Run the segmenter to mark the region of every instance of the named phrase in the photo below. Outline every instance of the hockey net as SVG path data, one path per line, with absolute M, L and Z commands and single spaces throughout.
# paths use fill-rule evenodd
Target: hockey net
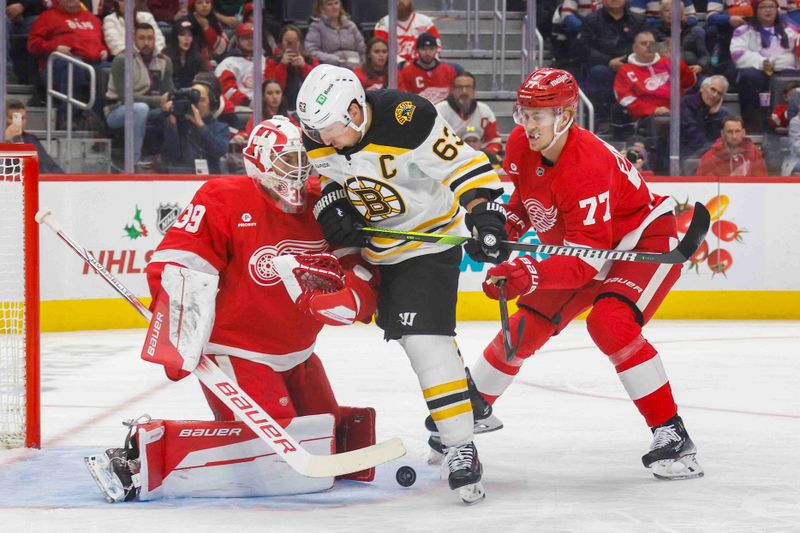
M 38 286 L 38 226 L 34 219 L 38 203 L 38 160 L 34 146 L 0 144 L 0 448 L 40 447 L 39 396 L 39 309 Z

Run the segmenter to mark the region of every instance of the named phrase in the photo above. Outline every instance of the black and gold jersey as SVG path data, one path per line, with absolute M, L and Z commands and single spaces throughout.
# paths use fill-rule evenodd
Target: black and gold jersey
M 459 199 L 467 191 L 486 189 L 494 196 L 501 193 L 500 181 L 485 155 L 464 143 L 438 114 L 435 107 L 427 100 L 414 94 L 391 90 L 366 92 L 372 120 L 368 131 L 357 145 L 344 150 L 318 144 L 304 135 L 304 141 L 310 160 L 320 175 L 324 193 L 337 185 L 343 187 L 350 202 L 367 221 L 370 226 L 406 231 L 432 232 L 453 235 L 467 235 Z M 393 264 L 412 257 L 443 251 L 442 245 L 383 238 L 371 238 L 362 253 L 367 261 L 377 264 Z

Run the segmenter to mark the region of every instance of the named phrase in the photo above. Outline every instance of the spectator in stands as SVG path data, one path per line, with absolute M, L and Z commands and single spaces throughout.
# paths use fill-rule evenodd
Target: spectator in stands
M 25 127 L 27 123 L 27 113 L 25 105 L 21 101 L 14 99 L 9 99 L 6 103 L 6 128 L 3 142 L 8 143 L 23 143 L 33 145 L 36 149 L 39 160 L 39 169 L 42 174 L 62 174 L 64 172 L 48 153 L 37 137 L 25 131 Z
M 287 100 L 277 80 L 271 78 L 264 81 L 262 85 L 262 93 L 263 99 L 262 108 L 264 120 L 268 120 L 277 115 L 285 116 L 293 123 L 299 127 L 300 126 L 295 116 L 289 112 Z M 245 129 L 235 135 L 231 141 L 233 144 L 244 145 L 246 142 L 253 127 L 254 117 L 251 115 L 246 125 Z
M 174 84 L 176 88 L 187 88 L 191 86 L 195 76 L 199 73 L 208 71 L 210 67 L 209 62 L 201 55 L 198 44 L 194 37 L 191 21 L 187 17 L 176 20 L 167 39 L 167 45 L 164 52 L 171 60 L 173 67 Z
M 240 18 L 242 15 L 246 0 L 215 0 L 214 9 L 219 20 L 226 26 L 233 28 L 237 28 L 241 21 Z
M 172 26 L 175 21 L 188 16 L 187 2 L 181 0 L 147 0 L 148 8 L 161 28 L 168 28 Z
M 148 161 L 142 162 L 143 147 L 148 127 L 151 131 L 150 138 L 151 153 L 157 153 L 162 145 L 162 135 L 164 119 L 163 109 L 169 100 L 169 96 L 174 90 L 172 67 L 171 60 L 166 55 L 155 53 L 155 30 L 151 24 L 137 21 L 134 34 L 135 46 L 133 64 L 133 83 L 134 101 L 133 105 L 134 123 L 134 162 L 144 170 L 149 168 L 152 163 Z M 124 54 L 114 58 L 106 96 L 106 106 L 104 110 L 108 127 L 114 129 L 123 128 L 125 123 L 124 93 L 126 64 Z
M 678 2 L 681 12 L 681 37 L 680 42 L 681 58 L 697 76 L 704 72 L 709 72 L 711 65 L 711 57 L 706 46 L 706 40 L 705 31 L 697 25 L 690 26 L 687 20 L 687 12 L 682 3 Z M 671 24 L 673 0 L 662 0 L 660 4 L 660 24 L 654 31 L 659 53 L 663 56 L 670 56 L 671 36 Z
M 696 173 L 699 176 L 767 176 L 767 171 L 766 165 L 759 151 L 753 142 L 746 135 L 746 131 L 742 117 L 727 117 L 723 122 L 723 129 L 720 137 L 702 157 Z
M 366 58 L 362 66 L 356 68 L 354 72 L 361 82 L 365 90 L 375 90 L 388 87 L 388 45 L 384 40 L 376 37 L 371 37 L 367 43 L 366 48 Z
M 406 65 L 398 73 L 398 90 L 416 93 L 436 104 L 446 99 L 450 91 L 457 73 L 454 67 L 437 59 L 438 46 L 436 38 L 432 33 L 421 33 L 417 39 L 416 48 L 418 58 L 411 63 Z
M 103 35 L 111 56 L 116 56 L 124 53 L 125 43 L 125 23 L 124 18 L 125 0 L 113 0 L 113 12 L 103 19 Z M 146 10 L 146 2 L 143 0 L 135 0 L 135 22 L 150 24 L 153 26 L 155 33 L 155 53 L 160 54 L 163 50 L 165 46 L 165 39 L 163 34 L 152 14 Z
M 627 139 L 625 145 L 626 146 L 625 153 L 626 158 L 633 164 L 635 168 L 641 172 L 646 171 L 650 172 L 651 170 L 648 160 L 648 152 L 646 146 L 646 139 L 638 135 L 634 135 Z
M 776 0 L 753 0 L 755 16 L 734 31 L 730 46 L 731 56 L 738 71 L 739 98 L 747 131 L 754 133 L 763 133 L 768 103 L 760 101 L 760 93 L 768 93 L 771 77 L 775 72 L 784 75 L 798 75 L 796 54 L 797 36 L 793 25 L 788 25 L 778 15 L 778 5 Z
M 253 69 L 254 65 L 253 56 L 253 23 L 247 22 L 238 26 L 236 30 L 237 41 L 242 55 L 226 57 L 215 69 L 215 74 L 220 81 L 225 101 L 225 112 L 230 113 L 237 111 L 236 107 L 250 107 L 253 94 Z
M 396 26 L 398 43 L 398 63 L 403 62 L 411 63 L 417 58 L 416 45 L 417 38 L 423 33 L 430 33 L 435 37 L 438 47 L 441 47 L 440 35 L 431 18 L 414 10 L 413 0 L 397 0 L 397 22 Z M 388 14 L 377 22 L 373 36 L 379 38 L 388 43 L 389 38 L 388 29 Z
M 655 28 L 662 27 L 664 23 L 663 14 L 663 1 L 655 0 L 630 0 L 630 11 L 641 15 L 645 15 L 648 26 Z M 685 23 L 687 27 L 693 27 L 697 25 L 697 19 L 696 12 L 693 0 L 682 0 L 683 11 L 686 17 Z
M 769 126 L 774 130 L 783 130 L 789 127 L 789 124 L 792 118 L 797 115 L 800 102 L 800 90 L 797 89 L 800 87 L 800 81 L 792 81 L 787 84 L 781 96 L 781 100 L 775 104 L 767 120 Z M 786 134 L 782 131 L 778 131 L 779 134 Z
M 210 60 L 219 58 L 226 53 L 229 40 L 222 27 L 221 21 L 214 10 L 212 0 L 189 0 L 188 6 L 189 12 L 189 18 L 192 22 L 194 35 L 200 46 L 201 53 L 206 59 Z
M 586 61 L 585 65 L 588 69 L 585 87 L 587 94 L 593 102 L 597 114 L 601 120 L 609 117 L 610 105 L 614 101 L 613 86 L 616 73 L 625 62 L 632 49 L 634 36 L 644 28 L 645 21 L 643 15 L 631 13 L 624 0 L 603 0 L 603 8 L 586 17 L 580 35 L 580 43 Z
M 596 11 L 602 4 L 594 0 L 564 0 L 562 4 L 556 9 L 552 19 L 551 41 L 555 58 L 559 67 L 576 73 L 581 64 L 581 55 L 578 43 L 578 38 L 586 16 Z
M 187 114 L 177 114 L 173 100 L 166 102 L 163 109 L 170 113 L 165 122 L 163 156 L 169 171 L 175 173 L 220 174 L 222 170 L 220 159 L 227 153 L 230 137 L 228 125 L 216 119 L 215 115 L 222 111 L 221 90 L 219 82 L 213 73 L 199 73 L 191 86 L 198 94 L 197 104 L 192 103 Z
M 476 149 L 485 152 L 493 164 L 499 163 L 498 157 L 502 149 L 502 141 L 498 132 L 496 118 L 490 107 L 486 104 L 476 100 L 476 81 L 474 75 L 466 71 L 456 76 L 454 80 L 451 92 L 445 101 L 439 102 L 436 106 L 440 116 L 452 127 L 457 135 L 466 142 L 466 137 L 476 135 L 479 140 Z
M 785 156 L 782 164 L 781 173 L 783 176 L 800 175 L 800 115 L 795 115 L 789 122 L 789 126 L 788 137 L 790 142 L 789 149 L 789 153 Z
M 295 25 L 289 24 L 282 28 L 279 39 L 278 53 L 267 60 L 264 78 L 276 78 L 280 82 L 289 103 L 289 110 L 293 112 L 296 104 L 296 98 L 303 81 L 313 68 L 319 64 L 318 60 L 307 52 L 303 45 L 302 31 Z
M 670 92 L 671 60 L 667 57 L 662 57 L 653 51 L 655 40 L 652 30 L 643 30 L 636 35 L 633 46 L 633 52 L 628 58 L 627 63 L 618 70 L 614 82 L 614 89 L 618 103 L 625 108 L 633 120 L 639 120 L 654 115 L 668 115 L 670 111 Z M 682 60 L 680 61 L 680 83 L 682 92 L 693 86 L 696 81 L 695 75 Z
M 723 105 L 724 97 L 729 85 L 727 79 L 721 75 L 714 75 L 704 79 L 701 84 L 699 92 L 684 96 L 681 100 L 680 126 L 681 134 L 681 148 L 680 152 L 682 157 L 689 157 L 705 153 L 720 136 L 723 120 L 731 114 Z
M 18 83 L 29 84 L 34 83 L 36 76 L 36 63 L 33 57 L 28 51 L 28 36 L 34 21 L 44 8 L 44 2 L 40 0 L 9 0 L 6 4 L 6 12 L 8 21 L 7 28 L 10 48 L 9 55 Z
M 99 66 L 105 62 L 109 56 L 108 50 L 103 40 L 100 20 L 94 15 L 83 8 L 79 0 L 55 0 L 53 7 L 44 11 L 32 25 L 28 41 L 29 52 L 38 58 L 42 81 L 46 76 L 45 68 L 47 57 L 54 51 L 74 56 L 93 66 Z M 58 92 L 67 93 L 69 62 L 57 57 L 53 63 L 53 86 Z M 73 95 L 79 96 L 88 93 L 90 77 L 85 69 L 75 68 L 73 74 Z M 57 124 L 61 126 L 65 118 L 66 103 L 60 101 Z
M 322 63 L 354 69 L 363 63 L 365 52 L 365 45 L 363 37 L 359 29 L 346 13 L 340 0 L 315 0 L 312 20 L 305 38 L 306 49 L 311 53 Z

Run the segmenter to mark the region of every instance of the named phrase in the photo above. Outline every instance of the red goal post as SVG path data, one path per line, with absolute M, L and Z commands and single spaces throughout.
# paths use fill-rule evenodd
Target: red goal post
M 35 146 L 24 144 L 0 144 L 0 448 L 40 447 L 39 302 L 39 228 L 34 218 L 38 208 L 38 158 Z

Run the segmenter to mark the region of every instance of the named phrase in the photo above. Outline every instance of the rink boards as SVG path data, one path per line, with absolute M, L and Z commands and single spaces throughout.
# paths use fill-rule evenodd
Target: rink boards
M 793 218 L 800 201 L 800 178 L 698 178 L 652 177 L 647 180 L 653 193 L 671 196 L 679 203 L 703 202 L 712 214 L 712 227 L 705 244 L 656 315 L 661 318 L 744 319 L 800 319 L 800 227 Z M 41 177 L 40 205 L 50 208 L 64 228 L 136 294 L 146 300 L 149 293 L 143 271 L 155 247 L 204 179 L 196 176 L 171 176 L 70 175 Z M 53 331 L 141 327 L 143 320 L 50 231 L 41 230 L 41 266 L 42 331 Z M 485 298 L 480 290 L 486 267 L 465 257 L 462 262 L 458 314 L 460 320 L 493 320 L 499 316 L 496 303 Z M 522 239 L 534 242 L 537 236 L 531 232 Z M 690 213 L 678 218 L 679 227 Z M 507 195 L 514 187 L 506 181 Z

